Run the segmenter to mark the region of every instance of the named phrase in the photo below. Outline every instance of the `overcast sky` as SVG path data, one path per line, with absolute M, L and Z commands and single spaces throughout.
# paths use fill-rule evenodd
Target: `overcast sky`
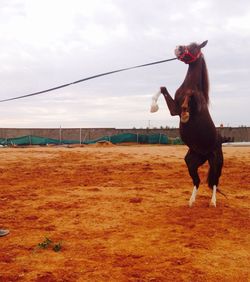
M 0 0 L 0 100 L 31 93 L 100 73 L 174 57 L 174 49 L 177 45 L 208 40 L 208 44 L 203 50 L 208 68 L 210 80 L 210 111 L 216 125 L 234 126 L 245 125 L 250 126 L 250 0 L 203 0 L 196 1 L 146 0 L 6 0 Z M 177 60 L 162 64 L 119 73 L 91 80 L 49 93 L 24 99 L 0 103 L 0 127 L 97 127 L 138 128 L 166 126 L 178 126 L 179 118 L 170 115 L 162 96 L 159 101 L 160 110 L 156 113 L 150 113 L 151 96 L 162 86 L 166 86 L 173 97 L 176 90 L 184 79 L 188 66 Z

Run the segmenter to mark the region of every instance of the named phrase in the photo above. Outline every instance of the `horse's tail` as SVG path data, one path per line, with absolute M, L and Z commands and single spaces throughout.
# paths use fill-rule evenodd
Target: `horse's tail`
M 221 146 L 223 143 L 232 142 L 235 140 L 231 137 L 223 136 L 222 136 L 218 130 L 217 132 L 217 140 L 216 144 L 217 146 Z
M 222 138 L 221 136 L 221 143 L 223 143 L 234 142 L 234 138 L 230 137 L 223 136 Z
M 217 137 L 216 144 L 216 146 L 213 152 L 210 153 L 208 157 L 209 167 L 207 182 L 208 182 L 208 186 L 212 189 L 214 185 L 218 186 L 220 175 L 221 177 L 221 174 L 223 166 L 223 155 L 221 142 L 220 138 Z
M 228 199 L 227 195 L 221 191 L 221 190 L 217 188 L 216 190 L 219 194 L 223 195 L 226 199 Z

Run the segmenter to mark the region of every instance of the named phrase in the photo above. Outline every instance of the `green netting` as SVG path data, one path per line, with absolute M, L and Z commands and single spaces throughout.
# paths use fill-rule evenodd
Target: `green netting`
M 0 140 L 0 144 L 3 145 L 7 146 L 14 145 L 44 145 L 53 144 L 58 145 L 63 143 L 64 144 L 74 144 L 79 143 L 79 141 L 71 140 L 65 140 L 61 141 L 57 139 L 48 138 L 35 136 L 29 135 L 25 136 L 24 136 L 13 138 L 9 138 L 5 139 L 1 138 Z
M 170 144 L 175 145 L 183 145 L 184 143 L 181 138 L 177 137 L 175 138 L 171 138 L 170 140 Z
M 152 134 L 148 135 L 144 134 L 124 133 L 110 136 L 105 136 L 97 139 L 84 141 L 80 142 L 83 144 L 93 144 L 98 142 L 109 141 L 114 144 L 125 143 L 129 143 L 129 142 L 133 143 L 146 144 L 184 144 L 180 138 L 170 139 L 164 134 Z M 53 144 L 57 145 L 64 144 L 80 144 L 79 140 L 62 140 L 29 135 L 13 138 L 0 138 L 0 145 L 6 146 L 17 145 L 44 145 Z
M 126 133 L 122 133 L 124 134 L 120 134 L 109 136 L 105 136 L 94 140 L 86 141 L 85 140 L 84 144 L 91 144 L 103 141 L 109 141 L 114 144 L 123 143 L 127 143 L 132 142 L 130 143 L 150 144 L 169 144 L 169 141 L 167 136 L 163 134 L 158 134 L 146 135 L 140 134 Z

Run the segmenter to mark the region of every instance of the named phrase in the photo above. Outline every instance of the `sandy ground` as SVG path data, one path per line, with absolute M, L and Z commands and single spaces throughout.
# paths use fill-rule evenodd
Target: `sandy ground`
M 250 257 L 250 212 L 250 147 L 223 147 L 225 162 L 220 188 L 227 194 L 228 199 L 218 194 L 216 208 L 209 206 L 211 192 L 206 185 L 207 165 L 203 166 L 200 171 L 202 181 L 195 205 L 189 209 L 188 202 L 192 189 L 192 184 L 183 160 L 187 150 L 185 146 L 138 146 L 91 145 L 80 148 L 0 148 L 0 228 L 10 228 L 10 235 L 0 238 L 0 281 L 163 281 L 249 281 Z M 39 247 L 46 237 L 53 241 L 47 248 Z M 55 244 L 59 245 L 59 252 L 53 250 Z

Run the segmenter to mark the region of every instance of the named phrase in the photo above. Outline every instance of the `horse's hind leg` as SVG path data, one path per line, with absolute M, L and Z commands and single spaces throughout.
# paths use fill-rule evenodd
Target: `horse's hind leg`
M 219 181 L 219 177 L 220 178 L 223 165 L 223 155 L 221 146 L 209 155 L 208 160 L 210 166 L 208 176 L 208 185 L 213 191 L 211 200 L 211 204 L 216 207 L 216 192 Z
M 198 169 L 206 160 L 207 159 L 203 156 L 199 155 L 191 150 L 190 149 L 185 157 L 185 161 L 187 165 L 189 173 L 193 181 L 194 186 L 192 194 L 189 201 L 189 206 L 191 207 L 195 201 L 199 186 L 200 182 L 200 179 L 198 173 Z

